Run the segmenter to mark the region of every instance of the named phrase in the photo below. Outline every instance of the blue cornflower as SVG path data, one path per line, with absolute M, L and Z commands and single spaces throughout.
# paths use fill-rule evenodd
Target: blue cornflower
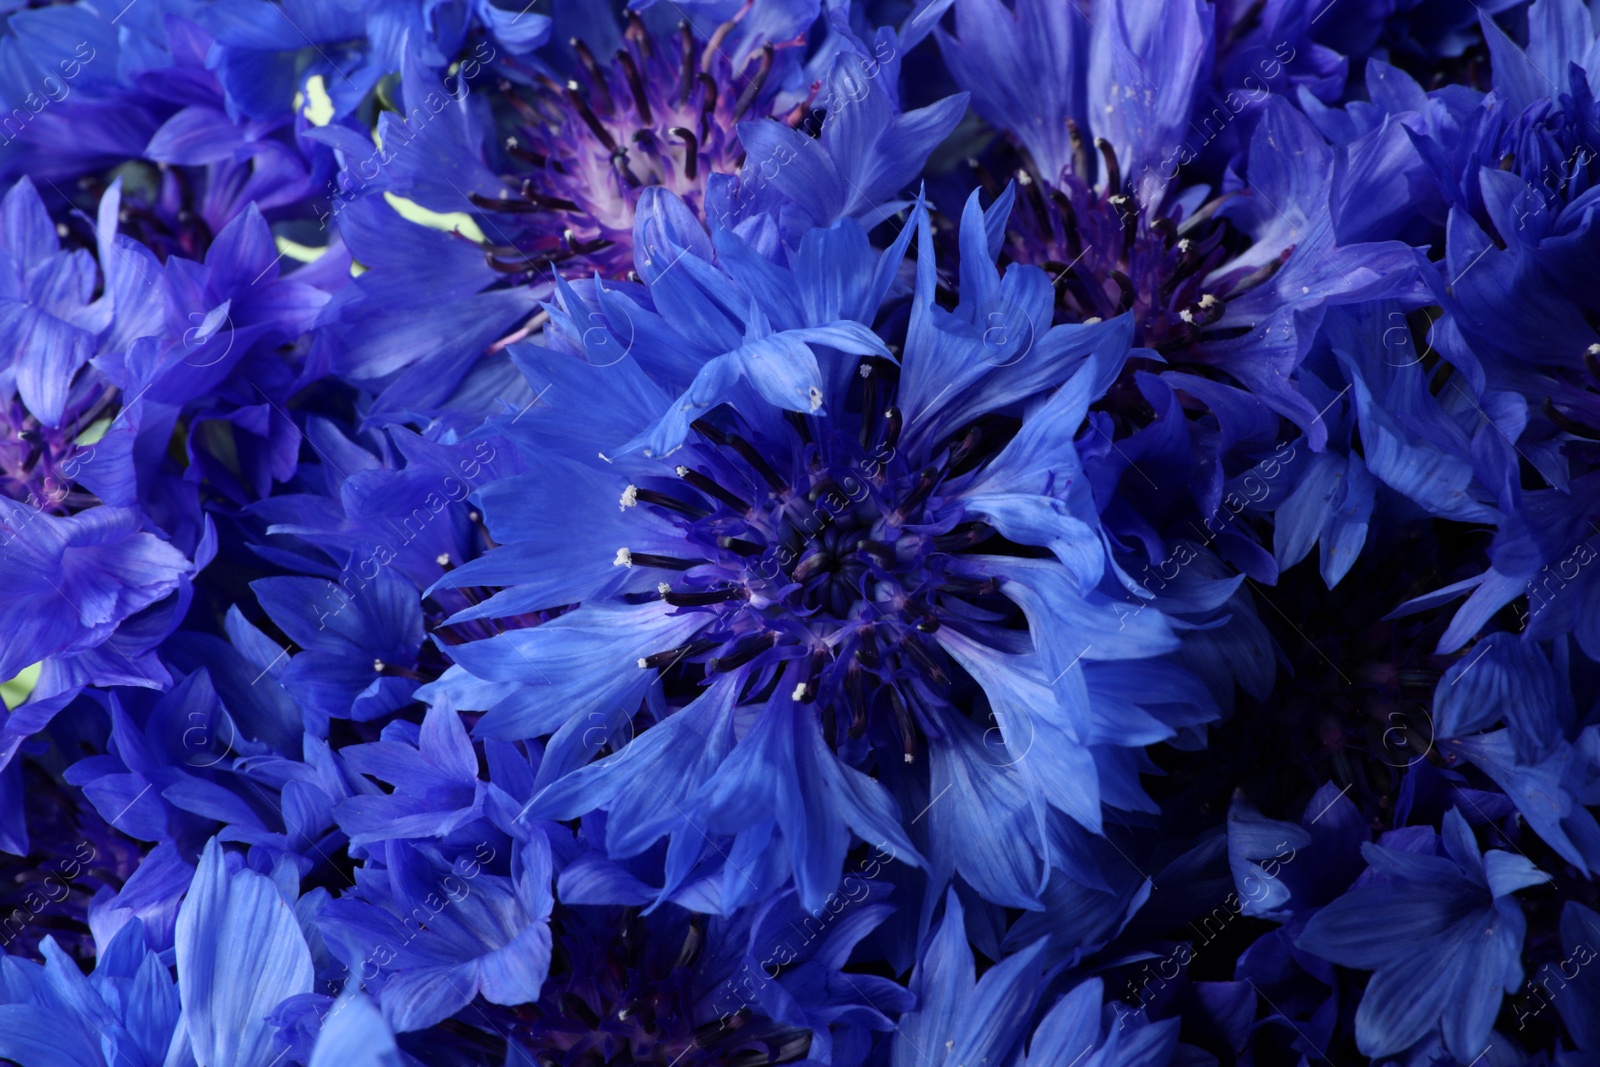
M 329 718 L 374 719 L 407 704 L 417 684 L 418 652 L 423 640 L 423 617 L 415 586 L 390 569 L 381 569 L 353 595 L 337 584 L 319 578 L 282 576 L 254 582 L 253 591 L 270 617 L 299 648 L 276 681 L 293 692 L 315 734 L 325 735 Z
M 168 641 L 168 656 L 182 664 L 190 656 L 204 656 L 219 679 L 228 702 L 225 707 L 205 668 L 182 678 L 168 693 L 124 692 L 108 697 L 109 735 L 94 728 L 101 717 L 86 706 L 52 724 L 52 735 L 78 736 L 104 751 L 71 764 L 62 775 L 112 828 L 133 840 L 157 843 L 117 892 L 95 897 L 87 918 L 99 944 L 131 918 L 143 919 L 152 947 L 170 949 L 177 902 L 193 870 L 187 861 L 208 837 L 247 844 L 258 863 L 309 878 L 331 876 L 348 838 L 335 822 L 335 809 L 351 797 L 381 794 L 380 788 L 351 771 L 325 741 L 304 734 L 294 707 L 275 709 L 270 699 L 249 700 L 270 685 L 251 685 L 269 676 L 223 642 L 199 643 L 196 635 L 181 633 Z M 238 640 L 249 641 L 248 624 L 234 618 L 229 625 Z M 269 718 L 274 709 L 285 713 L 277 722 Z
M 7 956 L 0 965 L 5 978 L 5 994 L 0 1000 L 0 1055 L 26 1067 L 52 1067 L 57 1064 L 94 1065 L 134 1064 L 153 1065 L 164 1063 L 174 1037 L 181 1013 L 179 992 L 168 970 L 143 942 L 142 924 L 136 920 L 126 925 L 98 957 L 93 973 L 86 977 L 49 937 L 41 944 L 44 966 Z
M 1447 760 L 1463 759 L 1489 776 L 1521 814 L 1529 828 L 1563 859 L 1586 874 L 1600 868 L 1600 825 L 1588 807 L 1600 801 L 1595 784 L 1600 767 L 1600 726 L 1581 726 L 1576 716 L 1568 666 L 1534 641 L 1507 632 L 1487 634 L 1440 678 L 1433 701 L 1434 727 Z M 1504 729 L 1487 730 L 1500 723 Z
M 0 1054 L 26 1067 L 184 1063 L 262 1067 L 281 1062 L 284 1050 L 268 1017 L 286 998 L 311 991 L 311 955 L 291 904 L 271 878 L 235 865 L 214 840 L 207 845 L 178 917 L 175 948 L 176 982 L 158 953 L 146 946 L 143 922 L 133 919 L 124 924 L 97 959 L 94 972 L 86 977 L 49 937 L 40 946 L 47 962 L 41 967 L 9 956 L 0 963 L 4 990 L 0 997 Z
M 558 908 L 554 918 L 556 962 L 537 1001 L 517 1009 L 464 1016 L 465 1022 L 494 1025 L 531 1058 L 581 1063 L 586 1056 L 662 1067 L 738 1063 L 741 1056 L 764 1057 L 757 1062 L 856 1065 L 865 1061 L 875 1036 L 893 1029 L 895 1016 L 913 1006 L 913 997 L 895 980 L 846 968 L 893 909 L 883 901 L 886 887 L 854 876 L 824 908 L 808 913 L 789 890 L 731 916 L 706 916 L 670 906 L 641 914 L 632 909 L 581 906 Z
M 1210 73 L 1217 37 L 1213 6 L 1192 0 L 1170 3 L 1107 0 L 1091 7 L 1024 0 L 1008 11 L 995 0 L 961 0 L 955 7 L 955 33 L 937 32 L 944 60 L 982 118 L 1011 135 L 1024 151 L 1019 202 L 1005 249 L 1016 261 L 1042 265 L 1055 281 L 1057 319 L 1077 323 L 1132 312 L 1136 343 L 1211 373 L 1218 368 L 1249 389 L 1255 400 L 1298 423 L 1318 450 L 1326 434 L 1315 405 L 1295 387 L 1295 374 L 1328 307 L 1386 298 L 1426 303 L 1415 252 L 1397 241 L 1376 240 L 1364 230 L 1367 216 L 1387 206 L 1346 200 L 1336 152 L 1296 108 L 1271 90 L 1296 52 L 1287 40 L 1250 91 L 1228 89 L 1213 106 Z M 1208 148 L 1226 134 L 1244 150 L 1220 165 L 1204 163 Z M 953 4 L 936 3 L 920 17 L 924 22 Z M 1215 183 L 1194 180 L 1197 173 L 1214 175 Z
M 1355 1017 L 1356 1040 L 1363 1053 L 1375 1057 L 1399 1054 L 1438 1030 L 1452 1057 L 1468 1063 L 1485 1051 L 1502 1000 L 1522 983 L 1521 957 L 1525 920 L 1514 892 L 1549 880 L 1523 856 L 1497 850 L 1481 852 L 1464 817 L 1454 808 L 1444 816 L 1441 834 L 1422 840 L 1415 833 L 1396 832 L 1397 844 L 1362 845 L 1369 869 L 1346 894 L 1317 912 L 1297 939 L 1299 948 L 1341 965 L 1372 971 Z
M 1177 1062 L 1179 1020 L 1126 1022 L 1126 1014 L 1115 1004 L 1103 1004 L 1104 984 L 1100 978 L 1089 978 L 1061 997 L 1039 1021 L 1028 1038 L 1024 1067 L 1042 1067 L 1065 1063 L 1080 1067 L 1154 1067 Z
M 236 218 L 211 242 L 202 264 L 171 255 L 163 266 L 149 250 L 118 232 L 120 184 L 114 184 L 99 203 L 94 253 L 64 241 L 28 178 L 9 189 L 3 201 L 5 243 L 0 252 L 0 337 L 10 352 L 0 378 L 4 433 L 0 437 L 0 501 L 6 532 L 0 547 L 21 579 L 0 595 L 0 602 L 31 619 L 0 658 L 0 675 L 8 678 L 34 663 L 45 662 L 35 699 L 47 698 L 88 683 L 162 685 L 170 679 L 151 652 L 187 609 L 192 576 L 216 551 L 216 531 L 198 506 L 202 478 L 224 492 L 258 493 L 293 471 L 299 435 L 265 390 L 287 389 L 294 378 L 277 349 L 306 330 L 328 294 L 313 284 L 281 276 L 267 223 L 253 208 Z M 189 450 L 181 464 L 165 454 L 175 435 Z
M 1595 385 L 1584 376 L 1586 354 L 1592 365 L 1600 335 L 1591 320 L 1600 307 L 1583 278 L 1595 267 L 1593 231 L 1600 115 L 1590 83 L 1600 74 L 1600 47 L 1590 13 L 1580 0 L 1540 0 L 1528 8 L 1528 42 L 1523 50 L 1492 26 L 1485 33 L 1492 63 L 1493 89 L 1469 109 L 1454 101 L 1449 122 L 1436 118 L 1412 137 L 1449 211 L 1439 296 L 1448 318 L 1436 332 L 1438 346 L 1476 382 L 1520 388 L 1561 430 L 1573 428 L 1581 438 L 1600 423 L 1594 400 Z
M 414 745 L 387 736 L 374 743 L 347 746 L 340 751 L 341 760 L 353 773 L 370 775 L 393 784 L 392 793 L 350 797 L 334 813 L 355 847 L 391 840 L 445 837 L 482 817 L 485 786 L 478 778 L 478 759 L 459 715 L 442 701 L 430 707 L 418 731 L 408 723 L 396 724 L 395 733 L 416 733 Z
M 398 837 L 371 851 L 372 861 L 358 868 L 355 889 L 324 904 L 318 915 L 318 928 L 350 979 L 372 993 L 395 1031 L 410 1031 L 430 1027 L 463 1009 L 478 995 L 493 1004 L 513 1006 L 537 1000 L 551 962 L 551 850 L 542 833 L 536 832 L 518 847 L 510 863 L 497 864 L 501 874 L 487 867 L 500 850 L 485 840 L 462 848 L 452 862 L 437 848 Z
M 253 203 L 276 223 L 309 222 L 317 216 L 311 200 L 327 182 L 335 165 L 332 151 L 305 136 L 315 124 L 297 111 L 296 92 L 323 81 L 347 109 L 336 113 L 341 122 L 383 71 L 359 72 L 336 78 L 329 59 L 288 24 L 289 9 L 244 2 L 219 5 L 178 0 L 154 0 L 119 11 L 100 4 L 72 3 L 8 16 L 1 36 L 0 101 L 10 121 L 0 131 L 0 181 L 26 174 L 36 180 L 53 206 L 69 202 L 86 213 L 65 215 L 63 223 L 81 243 L 93 245 L 93 206 L 119 178 L 124 195 L 120 208 L 122 233 L 135 237 L 162 260 L 174 254 L 199 261 L 213 238 Z M 287 33 L 292 48 L 306 53 L 298 58 L 248 50 L 249 60 L 221 42 L 246 38 L 259 49 Z M 344 6 L 290 4 L 290 8 L 334 12 Z M 325 28 L 327 18 L 305 22 L 313 34 Z
M 1104 983 L 1099 977 L 1080 982 L 1041 1014 L 1036 1011 L 1058 969 L 1044 965 L 1048 939 L 1031 942 L 1002 958 L 978 977 L 964 909 L 954 892 L 947 895 L 942 922 L 926 943 L 909 986 L 917 999 L 916 1009 L 901 1016 L 887 1062 L 894 1067 L 950 1067 L 986 1063 L 1017 1063 L 1028 1067 L 1067 1064 L 1084 1067 L 1153 1067 L 1175 1061 L 1178 1031 L 1177 1020 L 1150 1023 L 1116 1002 L 1104 1003 Z
M 520 458 L 504 439 L 481 434 L 464 441 L 435 425 L 425 437 L 396 426 L 352 439 L 327 419 L 309 417 L 305 434 L 323 462 L 303 465 L 293 489 L 252 504 L 246 514 L 264 523 L 269 543 L 257 549 L 280 567 L 305 575 L 270 577 L 252 586 L 267 616 L 299 647 L 291 654 L 274 648 L 273 679 L 292 693 L 310 733 L 325 738 L 330 719 L 372 720 L 408 704 L 418 684 L 435 678 L 448 664 L 423 635 L 474 600 L 456 590 L 440 590 L 425 600 L 420 593 L 453 568 L 478 555 L 483 545 L 482 517 L 467 498 L 476 488 L 515 471 Z M 448 631 L 452 641 L 488 634 L 482 624 Z
M 916 1000 L 916 1008 L 900 1017 L 889 1060 L 894 1067 L 926 1062 L 942 1067 L 988 1062 L 1012 1062 L 1046 980 L 1040 958 L 1046 942 L 1038 941 L 996 963 L 979 980 L 965 924 L 965 912 L 954 890 L 946 895 L 943 919 L 924 947 L 909 987 Z
M 1349 887 L 1361 870 L 1360 849 L 1368 840 L 1368 831 L 1355 804 L 1330 784 L 1325 784 L 1311 797 L 1299 825 L 1263 817 L 1243 795 L 1235 795 L 1228 812 L 1228 857 L 1240 914 L 1283 921 L 1295 914 L 1307 914 Z
M 1034 268 L 991 265 L 1009 202 L 983 213 L 974 197 L 962 219 L 962 301 L 952 313 L 937 306 L 929 219 L 920 206 L 890 252 L 876 257 L 852 221 L 811 232 L 785 265 L 724 231 L 712 242 L 682 204 L 664 192 L 647 199 L 638 239 L 652 249 L 639 263 L 651 290 L 595 284 L 553 306 L 550 346 L 515 351 L 540 402 L 499 427 L 539 462 L 479 492 L 495 549 L 445 576 L 442 587 L 503 586 L 452 623 L 572 606 L 553 620 L 448 649 L 458 665 L 420 695 L 484 711 L 476 735 L 510 740 L 550 735 L 532 812 L 545 819 L 609 810 L 607 850 L 633 856 L 670 834 L 667 884 L 677 884 L 708 847 L 703 830 L 733 838 L 721 905 L 730 909 L 760 893 L 739 857 L 780 846 L 807 907 L 815 907 L 835 884 L 851 834 L 918 862 L 901 820 L 915 815 L 945 878 L 953 871 L 1009 905 L 1037 908 L 1055 847 L 1044 823 L 1052 809 L 1098 834 L 1107 808 L 1148 809 L 1138 781 L 1140 749 L 1216 714 L 1199 680 L 1163 657 L 1181 647 L 1175 628 L 1111 562 L 1074 442 L 1089 406 L 1126 360 L 1131 320 L 1051 328 L 1048 280 Z M 876 319 L 913 232 L 919 237 L 916 280 L 899 361 L 866 323 Z M 974 826 L 1015 827 L 1002 864 Z M 641 704 L 658 720 L 622 746 Z M 952 788 L 967 796 L 961 805 L 936 802 Z M 579 770 L 604 745 L 621 751 Z
M 624 278 L 636 261 L 635 224 L 643 197 L 668 189 L 716 229 L 777 222 L 796 242 L 806 228 L 853 216 L 872 225 L 904 206 L 897 198 L 965 109 L 961 95 L 909 112 L 899 98 L 900 54 L 891 29 L 866 42 L 840 29 L 805 59 L 806 32 L 816 16 L 815 4 L 760 0 L 721 23 L 686 21 L 678 32 L 658 33 L 632 15 L 623 30 L 607 28 L 609 57 L 576 40 L 567 77 L 547 74 L 452 99 L 418 62 L 407 62 L 401 83 L 405 112 L 382 115 L 378 128 L 385 147 L 375 160 L 366 140 L 335 131 L 327 135 L 347 163 L 343 185 L 332 208 L 346 242 L 370 270 L 354 282 L 351 298 L 331 319 L 334 373 L 384 392 L 374 413 L 432 416 L 451 389 L 485 352 L 536 327 L 537 302 L 552 295 L 552 276 Z M 475 242 L 401 221 L 378 192 L 398 194 L 436 212 L 469 212 L 483 237 Z M 479 100 L 485 98 L 509 136 L 497 144 Z M 818 129 L 813 110 L 827 109 Z

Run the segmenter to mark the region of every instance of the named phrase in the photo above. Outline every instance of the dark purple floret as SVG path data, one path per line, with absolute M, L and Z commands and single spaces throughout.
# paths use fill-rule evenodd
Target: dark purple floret
M 708 933 L 703 916 L 667 925 L 645 922 L 633 908 L 608 921 L 579 909 L 555 918 L 552 974 L 536 1003 L 508 1010 L 513 1019 L 506 1030 L 537 1062 L 572 1067 L 625 1063 L 663 1067 L 737 1067 L 796 1062 L 805 1058 L 813 1040 L 810 1030 L 783 1025 L 733 996 L 706 996 L 707 979 L 704 955 Z
M 612 57 L 596 57 L 584 42 L 573 40 L 581 69 L 564 85 L 542 75 L 527 97 L 505 85 L 506 101 L 519 120 L 519 131 L 506 138 L 504 181 L 521 194 L 507 198 L 471 197 L 478 208 L 495 214 L 491 235 L 509 235 L 513 244 L 488 251 L 489 265 L 509 275 L 543 272 L 548 264 L 558 264 L 573 277 L 596 271 L 611 279 L 628 275 L 634 264 L 632 241 L 636 205 L 644 188 L 662 185 L 702 212 L 709 175 L 737 173 L 745 156 L 735 128 L 739 123 L 771 115 L 797 126 L 808 112 L 802 104 L 773 115 L 777 81 L 772 75 L 779 49 L 802 45 L 804 40 L 770 44 L 752 53 L 736 68 L 722 44 L 736 22 L 727 21 L 702 42 L 685 23 L 675 36 L 653 36 L 635 16 L 623 36 L 623 47 Z
M 639 667 L 661 671 L 678 685 L 737 671 L 771 686 L 787 661 L 804 663 L 792 696 L 803 703 L 816 702 L 829 740 L 862 737 L 875 714 L 891 724 L 876 741 L 901 746 L 906 762 L 915 759 L 919 732 L 898 688 L 914 680 L 942 690 L 960 675 L 935 639 L 941 616 L 1010 618 L 1016 609 L 998 594 L 998 583 L 961 575 L 959 553 L 1006 544 L 984 521 L 958 521 L 959 511 L 938 505 L 951 486 L 1003 446 L 1007 427 L 971 428 L 937 451 L 930 465 L 909 463 L 899 442 L 903 417 L 893 405 L 886 360 L 861 362 L 862 410 L 859 434 L 814 437 L 819 422 L 794 419 L 782 445 L 701 419 L 675 470 L 679 481 L 627 487 L 622 507 L 648 506 L 678 526 L 699 558 L 669 559 L 622 550 L 617 565 L 656 567 L 666 580 L 674 570 L 693 573 L 658 583 L 656 596 L 677 609 L 715 616 L 691 643 L 640 658 Z
M 76 959 L 86 964 L 96 959 L 96 945 L 89 927 L 89 904 L 99 889 L 119 889 L 143 859 L 141 848 L 109 825 L 73 788 L 60 782 L 56 775 L 32 761 L 17 757 L 29 841 L 27 856 L 0 853 L 0 949 L 9 955 L 39 959 L 39 942 L 48 935 Z
M 66 515 L 98 502 L 94 496 L 76 485 L 77 471 L 89 450 L 77 443 L 98 420 L 115 416 L 119 391 L 99 378 L 89 378 L 67 409 L 59 427 L 45 426 L 14 397 L 0 408 L 0 493 L 51 514 Z
M 1189 212 L 1172 196 L 1153 208 L 1141 202 L 1120 170 L 1114 148 L 1102 138 L 1096 141 L 1105 181 L 1094 184 L 1086 146 L 1074 123 L 1072 133 L 1079 160 L 1075 167 L 1064 170 L 1052 183 L 1023 169 L 1016 175 L 1022 192 L 1011 222 L 1006 251 L 1013 260 L 1041 266 L 1055 281 L 1058 321 L 1079 322 L 1108 319 L 1132 310 L 1136 325 L 1135 344 L 1166 352 L 1198 344 L 1204 330 L 1222 318 L 1228 303 L 1271 278 L 1293 249 L 1260 267 L 1216 273 L 1249 246 L 1249 240 L 1217 214 L 1230 197 L 1219 194 Z

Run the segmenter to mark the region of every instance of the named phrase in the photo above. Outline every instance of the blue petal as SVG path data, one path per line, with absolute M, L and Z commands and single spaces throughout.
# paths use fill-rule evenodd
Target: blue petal
M 325 1019 L 308 1063 L 308 1067 L 401 1067 L 402 1061 L 392 1032 L 379 1012 L 365 995 L 352 989 L 341 996 Z
M 205 846 L 190 892 L 179 914 L 176 937 L 178 982 L 185 1023 L 197 1061 L 216 1067 L 255 1067 L 272 1059 L 276 1051 L 276 1033 L 265 1017 L 286 997 L 312 991 L 313 963 L 296 917 L 270 880 L 247 869 L 230 873 L 223 851 L 214 839 Z

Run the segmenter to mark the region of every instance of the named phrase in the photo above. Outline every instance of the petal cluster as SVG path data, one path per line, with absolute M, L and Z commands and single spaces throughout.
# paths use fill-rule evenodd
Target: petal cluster
M 600 1067 L 980 1067 L 1334 1064 L 1581 1067 L 1600 1059 L 1600 296 L 1600 7 L 1592 0 L 556 0 L 79 0 L 0 5 L 0 1059 L 26 1067 Z

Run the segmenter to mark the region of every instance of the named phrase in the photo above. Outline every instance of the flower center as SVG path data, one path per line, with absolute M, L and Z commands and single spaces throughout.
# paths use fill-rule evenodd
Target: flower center
M 558 970 L 554 971 L 537 1003 L 509 1010 L 515 1018 L 510 1027 L 528 1052 L 555 1052 L 560 1063 L 628 1063 L 666 1067 L 701 1067 L 740 1063 L 781 1064 L 803 1059 L 811 1046 L 811 1032 L 782 1025 L 757 1013 L 731 978 L 708 998 L 697 992 L 697 964 L 707 937 L 705 920 L 697 915 L 687 920 L 681 948 L 663 944 L 636 915 L 624 915 L 608 930 L 585 929 L 579 924 L 564 930 L 559 917 L 554 921 Z
M 73 488 L 80 469 L 92 456 L 93 446 L 82 446 L 77 442 L 111 404 L 117 390 L 104 384 L 93 386 L 75 416 L 69 407 L 60 427 L 43 426 L 16 398 L 0 405 L 0 493 L 50 514 L 68 514 L 96 502 L 93 496 Z
M 770 79 L 776 49 L 770 44 L 746 59 L 737 71 L 721 45 L 736 22 L 727 22 L 702 43 L 685 23 L 676 37 L 655 37 L 632 15 L 621 48 L 610 63 L 600 63 L 583 42 L 573 41 L 582 67 L 565 86 L 541 77 L 528 99 L 505 87 L 507 101 L 520 120 L 520 130 L 506 140 L 507 186 L 520 192 L 500 198 L 471 196 L 478 208 L 497 213 L 495 234 L 510 236 L 511 243 L 486 249 L 488 264 L 518 284 L 559 265 L 564 273 L 624 278 L 633 266 L 632 234 L 636 204 L 646 186 L 665 186 L 698 210 L 705 207 L 706 178 L 713 173 L 736 174 L 744 156 L 734 127 L 772 107 Z M 808 113 L 802 104 L 784 117 L 795 125 Z
M 796 702 L 818 702 L 826 735 L 834 742 L 841 721 L 850 738 L 862 738 L 876 716 L 886 725 L 874 740 L 898 739 L 906 761 L 912 761 L 918 732 L 900 689 L 913 677 L 937 690 L 947 689 L 957 672 L 934 637 L 948 608 L 970 616 L 976 599 L 1008 617 L 1014 610 L 991 583 L 956 574 L 956 556 L 996 538 L 986 523 L 966 521 L 962 509 L 945 507 L 940 492 L 999 447 L 976 426 L 939 449 L 930 463 L 911 464 L 900 447 L 900 411 L 873 403 L 877 390 L 865 389 L 859 434 L 828 433 L 829 420 L 790 416 L 788 440 L 774 443 L 700 420 L 673 477 L 626 487 L 621 506 L 654 508 L 680 526 L 685 553 L 682 559 L 618 550 L 617 566 L 659 568 L 664 574 L 654 593 L 632 594 L 639 601 L 655 600 L 711 616 L 692 641 L 639 659 L 639 667 L 661 671 L 669 684 L 693 693 L 708 676 L 744 671 L 752 699 L 787 676 Z M 872 361 L 863 364 L 868 380 L 880 372 Z
M 1132 310 L 1136 324 L 1135 345 L 1166 351 L 1192 345 L 1201 339 L 1202 332 L 1222 318 L 1228 302 L 1270 279 L 1287 259 L 1288 251 L 1261 267 L 1217 274 L 1218 269 L 1249 246 L 1248 240 L 1215 215 L 1227 197 L 1216 197 L 1186 216 L 1180 207 L 1170 215 L 1152 212 L 1125 188 L 1114 150 L 1104 139 L 1095 142 L 1104 160 L 1105 191 L 1099 191 L 1080 175 L 1089 173 L 1089 161 L 1080 135 L 1072 131 L 1080 161 L 1051 184 L 1024 170 L 1016 176 L 1022 193 L 1012 220 L 1008 250 L 1013 260 L 1040 266 L 1054 279 L 1059 321 L 1076 322 L 1108 319 Z

